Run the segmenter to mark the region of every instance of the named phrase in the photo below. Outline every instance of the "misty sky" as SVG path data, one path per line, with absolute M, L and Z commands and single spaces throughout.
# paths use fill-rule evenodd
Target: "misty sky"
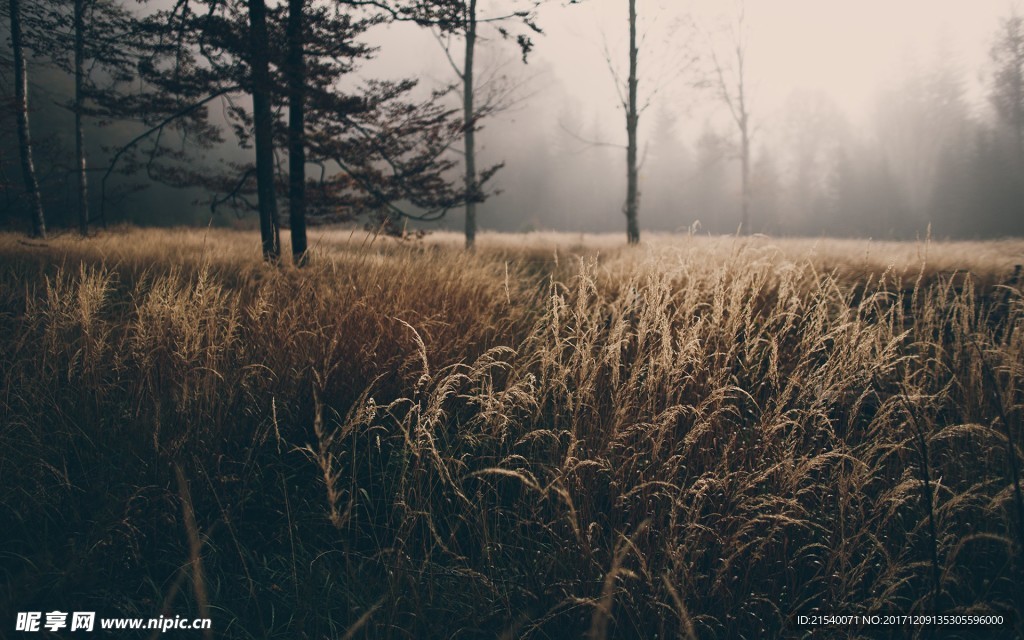
M 810 200 L 794 211 L 794 121 L 807 106 L 824 105 L 850 136 L 843 144 L 861 174 L 872 173 L 871 158 L 887 156 L 886 170 L 909 191 L 923 194 L 903 230 L 904 235 L 931 221 L 928 199 L 936 183 L 937 157 L 926 158 L 933 172 L 922 176 L 906 169 L 899 142 L 887 145 L 879 123 L 895 116 L 879 113 L 902 99 L 902 83 L 939 67 L 955 71 L 970 117 L 982 122 L 993 120 L 987 97 L 990 47 L 1000 18 L 1010 14 L 1013 0 L 746 0 L 745 12 L 750 100 L 755 133 L 752 163 L 769 156 L 779 184 L 790 191 L 774 201 L 774 223 L 763 228 L 784 232 L 837 232 L 825 222 L 818 228 L 798 222 L 819 218 L 820 207 Z M 502 40 L 491 26 L 481 26 L 477 79 L 498 78 L 496 86 L 510 88 L 508 109 L 484 121 L 478 140 L 480 166 L 505 162 L 491 186 L 503 192 L 481 205 L 480 227 L 514 231 L 538 228 L 590 231 L 621 231 L 625 184 L 624 119 L 612 67 L 620 83 L 625 82 L 628 38 L 627 0 L 585 0 L 571 7 L 566 0 L 551 0 L 538 8 L 538 23 L 543 29 L 525 66 L 515 42 Z M 709 48 L 728 45 L 719 35 L 735 19 L 737 4 L 729 0 L 640 0 L 640 102 L 650 101 L 640 120 L 640 225 L 647 229 L 682 230 L 698 219 L 717 232 L 734 231 L 738 189 L 736 158 L 724 161 L 717 177 L 695 172 L 701 161 L 699 139 L 710 131 L 723 140 L 735 139 L 735 127 L 711 93 L 695 89 L 687 65 L 694 54 L 706 55 Z M 354 86 L 373 78 L 420 78 L 424 93 L 457 80 L 438 41 L 429 31 L 408 23 L 373 28 L 365 38 L 380 49 L 375 60 L 365 63 L 350 80 Z M 207 207 L 192 205 L 198 194 L 151 189 L 159 198 L 142 195 L 121 209 L 128 220 L 166 224 L 190 218 L 171 212 L 189 208 L 208 218 Z M 36 88 L 43 102 L 37 124 L 70 116 L 52 106 L 67 81 Z M 482 17 L 532 4 L 527 0 L 479 0 Z M 976 194 L 960 208 L 990 207 L 993 219 L 1007 220 L 1018 216 L 1012 205 L 980 203 Z M 112 144 L 125 133 L 114 127 L 90 139 L 90 145 Z M 217 153 L 244 162 L 251 151 L 226 146 Z M 865 207 L 889 216 L 899 197 Z M 460 228 L 462 216 L 455 210 L 439 226 Z M 461 62 L 461 46 L 454 42 L 451 55 Z M 169 0 L 155 0 L 147 11 L 168 5 Z M 824 192 L 826 176 L 817 176 L 817 189 Z M 819 158 L 834 165 L 840 155 Z M 160 213 L 135 216 L 134 209 Z M 823 132 L 807 128 L 812 138 Z M 872 233 L 848 228 L 845 233 Z
M 819 90 L 834 99 L 855 122 L 869 116 L 880 89 L 912 65 L 941 59 L 960 66 L 968 77 L 967 90 L 977 102 L 983 92 L 979 73 L 986 64 L 990 42 L 998 17 L 1009 13 L 1010 0 L 862 0 L 854 3 L 831 0 L 749 0 L 746 5 L 752 80 L 757 83 L 757 104 L 769 112 L 780 107 L 794 90 Z M 530 98 L 516 116 L 528 120 L 550 108 L 549 102 L 565 94 L 578 98 L 590 113 L 607 119 L 610 134 L 619 128 L 613 80 L 604 56 L 605 42 L 619 69 L 624 71 L 627 52 L 627 5 L 625 0 L 588 0 L 572 7 L 556 1 L 541 7 L 539 22 L 546 34 L 535 38 L 536 46 L 526 67 L 513 65 L 516 53 L 513 46 L 491 37 L 489 57 L 500 59 L 508 72 L 520 79 L 532 78 Z M 689 12 L 708 31 L 731 16 L 732 2 L 717 0 L 639 0 L 638 8 L 646 41 L 641 51 L 641 83 L 673 77 L 662 62 L 679 60 L 687 44 L 680 39 L 680 26 Z M 410 25 L 397 25 L 378 37 L 382 47 L 377 65 L 366 67 L 367 73 L 408 73 L 409 69 L 439 82 L 452 80 L 440 46 L 430 34 Z M 685 79 L 676 77 L 674 86 L 665 88 L 658 97 L 665 107 L 695 112 L 703 99 L 687 87 Z
M 864 0 L 857 2 L 810 0 L 747 0 L 745 17 L 754 118 L 762 142 L 771 139 L 794 95 L 816 94 L 833 103 L 854 128 L 870 128 L 884 91 L 923 68 L 949 64 L 960 73 L 967 102 L 977 113 L 987 110 L 985 73 L 991 41 L 999 17 L 1008 14 L 1012 4 L 1006 0 Z M 565 163 L 602 162 L 624 164 L 617 148 L 588 146 L 583 140 L 622 145 L 625 140 L 622 111 L 605 51 L 623 80 L 627 61 L 627 3 L 623 0 L 588 0 L 576 6 L 554 1 L 541 7 L 539 23 L 546 33 L 534 38 L 536 46 L 526 66 L 519 63 L 517 48 L 489 31 L 480 66 L 509 76 L 521 98 L 511 110 L 492 119 L 478 138 L 485 160 L 508 162 L 496 180 L 508 205 L 511 191 L 530 184 L 529 152 L 521 138 L 539 139 Z M 687 15 L 711 41 L 736 15 L 734 3 L 720 0 L 639 0 L 640 30 L 644 38 L 640 55 L 641 99 L 650 97 L 651 106 L 641 118 L 641 146 L 668 136 L 692 143 L 708 125 L 727 135 L 730 125 L 721 106 L 707 93 L 696 91 L 680 68 L 692 51 L 706 52 L 708 42 L 688 42 Z M 432 86 L 455 80 L 436 38 L 411 25 L 395 25 L 374 36 L 381 48 L 378 60 L 364 68 L 365 77 L 415 74 Z M 621 221 L 621 198 L 616 197 L 599 216 L 597 228 L 617 229 Z M 498 200 L 487 204 L 480 224 L 487 229 L 508 216 Z M 558 201 L 542 203 L 547 210 L 561 206 Z M 457 214 L 449 220 L 449 227 L 459 224 Z M 549 210 L 541 218 L 559 220 Z M 453 50 L 457 60 L 461 54 L 456 43 Z M 671 131 L 658 130 L 669 121 Z M 502 6 L 499 1 L 481 7 Z

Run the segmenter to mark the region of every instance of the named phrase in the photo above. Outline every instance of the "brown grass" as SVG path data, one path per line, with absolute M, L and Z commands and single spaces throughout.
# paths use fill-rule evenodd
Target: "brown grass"
M 344 231 L 314 237 L 315 259 L 307 270 L 262 265 L 255 236 L 244 232 L 124 230 L 87 240 L 61 236 L 40 247 L 0 235 L 0 487 L 4 610 L 96 610 L 103 616 L 213 613 L 215 635 L 230 637 L 768 637 L 804 635 L 791 622 L 795 612 L 1009 612 L 1017 615 L 1007 637 L 1021 636 L 1023 512 L 1019 483 L 1024 397 L 1024 302 L 1012 268 L 1024 261 L 1024 242 L 919 243 L 656 236 L 642 247 L 626 248 L 615 238 L 563 234 L 481 235 L 475 256 L 458 251 L 458 237 L 441 234 L 411 245 Z M 858 637 L 864 630 L 844 629 L 827 637 Z

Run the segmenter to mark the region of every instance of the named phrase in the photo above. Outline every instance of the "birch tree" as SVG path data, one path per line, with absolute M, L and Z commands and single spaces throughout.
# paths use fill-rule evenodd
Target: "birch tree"
M 15 100 L 14 104 L 21 170 L 28 202 L 32 237 L 46 237 L 46 224 L 33 158 L 29 116 L 28 77 L 23 36 L 20 0 L 9 0 L 8 8 L 13 58 L 13 71 L 15 90 Z
M 134 35 L 134 18 L 117 0 L 40 0 L 20 9 L 23 32 L 28 34 L 26 46 L 37 57 L 71 76 L 74 82 L 73 96 L 66 106 L 72 112 L 74 120 L 74 172 L 76 180 L 77 219 L 80 233 L 86 236 L 90 222 L 88 171 L 85 124 L 87 118 L 104 123 L 117 120 L 117 112 L 109 107 L 116 102 L 119 92 L 135 81 L 139 50 Z

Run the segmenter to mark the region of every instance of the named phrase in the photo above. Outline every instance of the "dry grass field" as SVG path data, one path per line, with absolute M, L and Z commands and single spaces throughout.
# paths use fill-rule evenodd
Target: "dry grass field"
M 621 238 L 556 234 L 482 235 L 475 255 L 462 253 L 459 236 L 438 234 L 413 244 L 337 231 L 312 236 L 315 256 L 307 270 L 263 265 L 255 234 L 210 230 L 120 230 L 83 241 L 66 235 L 41 243 L 0 236 L 0 611 L 94 610 L 105 616 L 210 615 L 218 638 L 497 638 L 1021 637 L 1024 633 L 1024 513 L 1019 476 L 1024 455 L 1024 300 L 1015 266 L 1024 263 L 1024 242 L 921 243 L 662 236 L 630 249 Z M 1005 628 L 798 628 L 794 614 L 811 613 L 1007 613 L 1016 620 Z

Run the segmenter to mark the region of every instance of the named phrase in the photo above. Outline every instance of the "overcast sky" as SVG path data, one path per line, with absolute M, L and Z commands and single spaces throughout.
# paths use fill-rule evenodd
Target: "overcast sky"
M 752 113 L 759 134 L 754 143 L 784 149 L 787 111 L 809 97 L 831 103 L 850 124 L 869 139 L 877 135 L 877 113 L 885 92 L 925 70 L 946 66 L 958 70 L 968 103 L 978 116 L 988 112 L 985 90 L 990 45 L 1000 17 L 1009 14 L 1012 0 L 747 0 L 744 6 Z M 515 108 L 484 123 L 478 141 L 484 163 L 507 161 L 494 183 L 506 193 L 485 205 L 481 224 L 505 226 L 510 209 L 539 208 L 550 221 L 567 217 L 566 226 L 613 228 L 621 224 L 619 185 L 606 173 L 592 189 L 604 195 L 583 211 L 561 212 L 574 198 L 555 199 L 552 192 L 567 189 L 580 196 L 579 188 L 565 187 L 574 171 L 579 177 L 597 166 L 624 167 L 625 155 L 612 147 L 626 143 L 623 113 L 608 57 L 623 83 L 628 59 L 628 0 L 585 0 L 571 7 L 564 1 L 547 2 L 540 8 L 538 22 L 546 34 L 534 37 L 535 47 L 526 66 L 519 63 L 517 47 L 484 27 L 478 74 L 497 68 L 522 85 Z M 640 54 L 640 96 L 652 100 L 640 123 L 641 149 L 670 137 L 691 146 L 708 125 L 721 135 L 732 136 L 735 128 L 714 98 L 693 88 L 690 76 L 679 71 L 692 50 L 704 54 L 721 31 L 736 17 L 738 4 L 730 0 L 637 0 L 643 42 Z M 362 69 L 365 77 L 415 75 L 432 87 L 456 80 L 440 46 L 429 32 L 410 25 L 393 25 L 371 36 L 381 48 L 378 60 Z M 537 192 L 544 179 L 530 165 L 540 139 L 557 166 L 562 185 L 538 196 L 537 204 L 518 201 L 522 191 Z M 506 0 L 480 0 L 481 11 L 497 11 L 508 6 Z M 694 42 L 688 24 L 694 24 L 705 40 Z M 656 161 L 642 168 L 641 174 L 658 170 Z M 452 54 L 461 62 L 461 50 L 456 42 Z M 460 225 L 457 214 L 445 224 Z M 585 141 L 608 143 L 604 146 L 587 145 Z
M 479 167 L 506 162 L 491 185 L 504 192 L 481 206 L 481 227 L 519 230 L 530 226 L 606 230 L 621 228 L 625 168 L 625 126 L 615 76 L 623 84 L 628 60 L 628 0 L 585 0 L 570 6 L 566 0 L 551 0 L 540 7 L 538 21 L 545 34 L 532 36 L 536 46 L 523 66 L 516 43 L 502 40 L 491 26 L 481 26 L 477 79 L 505 75 L 517 88 L 513 107 L 484 122 L 478 138 Z M 885 93 L 922 70 L 945 66 L 958 69 L 968 101 L 977 116 L 987 116 L 989 109 L 985 96 L 989 49 L 1000 17 L 1010 13 L 1013 0 L 747 0 L 744 6 L 752 113 L 757 132 L 754 155 L 768 147 L 783 171 L 792 130 L 785 118 L 800 117 L 802 103 L 830 103 L 867 142 L 879 140 L 877 111 Z M 680 71 L 694 52 L 705 54 L 719 32 L 737 13 L 734 0 L 637 0 L 642 42 L 640 56 L 640 97 L 651 102 L 640 123 L 641 162 L 642 220 L 670 228 L 685 228 L 696 219 L 731 218 L 733 202 L 719 203 L 720 211 L 678 206 L 676 186 L 702 187 L 690 168 L 676 166 L 691 162 L 697 137 L 709 127 L 720 137 L 735 137 L 735 127 L 710 94 L 693 89 L 691 76 Z M 380 49 L 376 60 L 363 65 L 351 80 L 356 83 L 375 78 L 420 78 L 425 92 L 457 80 L 436 38 L 427 30 L 407 23 L 374 28 L 365 38 Z M 478 0 L 483 17 L 532 4 L 529 0 Z M 667 140 L 691 150 L 690 161 L 662 145 Z M 442 224 L 456 229 L 462 221 L 455 211 Z M 461 62 L 461 44 L 452 43 L 452 57 Z M 735 196 L 736 185 L 715 187 Z M 172 1 L 156 0 L 151 9 Z
M 855 123 L 871 116 L 879 91 L 914 64 L 930 65 L 937 59 L 958 65 L 964 73 L 968 95 L 980 105 L 983 85 L 979 76 L 987 60 L 989 44 L 999 16 L 1009 13 L 1010 0 L 747 0 L 746 23 L 749 36 L 750 76 L 756 87 L 755 105 L 764 117 L 780 107 L 795 90 L 820 91 L 832 98 Z M 621 135 L 615 88 L 604 52 L 607 48 L 619 70 L 625 70 L 627 51 L 627 0 L 587 0 L 574 6 L 552 1 L 541 8 L 539 22 L 546 35 L 535 37 L 536 47 L 527 66 L 509 64 L 505 68 L 520 80 L 532 77 L 526 99 L 514 117 L 529 119 L 549 117 L 553 104 L 569 98 L 579 102 L 581 122 L 597 118 L 610 135 Z M 699 25 L 711 31 L 731 14 L 733 3 L 721 0 L 637 0 L 642 32 L 646 37 L 641 54 L 641 94 L 667 79 L 652 108 L 665 108 L 703 118 L 702 101 L 670 67 L 681 58 L 687 44 L 681 25 L 692 14 Z M 382 46 L 379 63 L 366 69 L 367 73 L 410 72 L 439 82 L 453 80 L 437 41 L 424 31 L 408 25 L 392 27 L 377 36 Z M 493 38 L 486 46 L 496 49 L 483 57 L 515 62 L 514 45 Z M 484 8 L 503 4 L 494 0 L 480 3 Z

